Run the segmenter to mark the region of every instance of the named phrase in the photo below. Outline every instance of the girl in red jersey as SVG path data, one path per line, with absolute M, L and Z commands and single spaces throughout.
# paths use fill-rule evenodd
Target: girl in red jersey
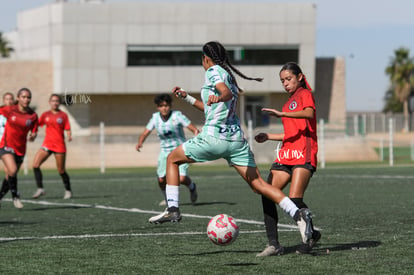
M 33 169 L 37 186 L 38 188 L 32 197 L 36 199 L 45 194 L 42 179 L 42 173 L 40 169 L 41 164 L 48 159 L 52 152 L 55 156 L 57 168 L 63 182 L 65 190 L 64 199 L 70 199 L 72 195 L 70 180 L 65 168 L 66 154 L 66 147 L 64 137 L 65 130 L 68 141 L 72 140 L 70 125 L 67 114 L 60 110 L 59 106 L 61 103 L 61 97 L 56 94 L 52 94 L 49 99 L 49 103 L 51 107 L 51 110 L 44 112 L 39 119 L 39 125 L 41 126 L 46 125 L 46 132 L 44 141 L 41 147 L 36 154 L 33 163 Z
M 281 189 L 285 188 L 290 183 L 289 196 L 299 209 L 308 208 L 303 199 L 304 193 L 313 174 L 316 170 L 317 164 L 317 154 L 318 148 L 317 141 L 316 116 L 315 101 L 309 85 L 301 69 L 296 63 L 291 62 L 284 65 L 279 73 L 280 79 L 284 88 L 289 94 L 289 100 L 284 104 L 282 111 L 266 108 L 261 109 L 271 115 L 281 118 L 284 128 L 284 133 L 276 134 L 264 133 L 260 133 L 254 138 L 257 142 L 262 143 L 268 140 L 283 141 L 282 146 L 277 152 L 277 158 L 274 162 L 271 168 L 271 172 L 268 179 L 268 183 Z M 277 225 L 278 221 L 278 217 L 275 204 L 262 195 L 262 201 L 265 226 L 269 243 L 265 250 L 257 255 L 259 257 L 277 255 L 283 254 L 284 250 L 278 241 Z M 302 239 L 303 243 L 297 248 L 297 253 L 309 253 L 312 248 L 321 236 L 320 232 L 314 229 L 312 223 L 310 223 L 310 228 L 305 229 L 312 237 L 308 239 Z M 310 212 L 309 213 L 309 219 L 311 219 Z
M 17 94 L 17 105 L 7 106 L 0 109 L 0 114 L 4 116 L 7 120 L 3 137 L 0 143 L 0 156 L 8 173 L 5 176 L 7 181 L 3 181 L 2 187 L 0 193 L 0 199 L 10 190 L 12 195 L 14 206 L 17 208 L 23 208 L 17 188 L 17 174 L 22 163 L 26 152 L 26 146 L 27 140 L 34 141 L 37 135 L 38 123 L 38 115 L 29 107 L 31 100 L 31 91 L 27 88 L 21 88 Z

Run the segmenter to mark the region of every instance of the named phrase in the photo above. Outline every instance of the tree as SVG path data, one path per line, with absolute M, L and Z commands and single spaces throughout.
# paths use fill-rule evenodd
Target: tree
M 9 41 L 6 40 L 3 36 L 2 32 L 0 32 L 0 53 L 1 57 L 5 58 L 10 57 L 11 52 L 15 51 L 14 50 L 13 48 L 9 46 Z
M 386 69 L 386 74 L 390 76 L 391 90 L 393 90 L 396 97 L 403 106 L 404 120 L 404 131 L 407 132 L 409 131 L 409 100 L 411 91 L 414 85 L 414 59 L 409 56 L 409 49 L 402 47 L 394 51 L 395 56 L 391 58 L 390 64 Z

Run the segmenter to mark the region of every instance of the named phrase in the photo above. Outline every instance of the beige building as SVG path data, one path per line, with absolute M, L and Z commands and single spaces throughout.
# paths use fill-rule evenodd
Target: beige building
M 47 97 L 53 92 L 66 96 L 64 110 L 68 112 L 75 136 L 82 136 L 79 151 L 93 156 L 99 149 L 84 144 L 91 142 L 96 145 L 99 138 L 95 135 L 101 121 L 106 125 L 106 143 L 119 147 L 124 156 L 114 157 L 107 161 L 108 166 L 136 166 L 137 154 L 134 150 L 134 145 L 139 134 L 154 111 L 153 97 L 157 94 L 171 91 L 172 87 L 179 85 L 197 97 L 204 75 L 201 63 L 201 49 L 203 44 L 211 40 L 218 40 L 227 47 L 231 61 L 246 75 L 264 77 L 263 83 L 239 80 L 239 84 L 245 89 L 239 105 L 240 117 L 245 126 L 247 117 L 253 118 L 253 127 L 266 127 L 271 121 L 262 115 L 260 109 L 265 106 L 281 107 L 287 96 L 278 80 L 278 72 L 285 62 L 294 61 L 300 64 L 311 85 L 326 90 L 323 94 L 330 97 L 329 104 L 318 106 L 325 119 L 339 124 L 345 120 L 345 90 L 338 87 L 335 83 L 343 82 L 343 60 L 338 60 L 332 68 L 339 72 L 332 75 L 331 87 L 319 85 L 316 79 L 317 71 L 315 51 L 316 5 L 309 3 L 294 4 L 290 3 L 248 2 L 213 2 L 208 5 L 201 2 L 141 2 L 109 3 L 102 1 L 53 1 L 46 5 L 18 13 L 17 31 L 7 34 L 16 51 L 10 61 L 0 61 L 0 91 L 16 91 L 22 86 L 28 86 L 34 93 L 33 104 L 39 114 L 48 109 Z M 176 99 L 172 107 L 182 110 L 197 125 L 203 125 L 203 114 Z M 86 164 L 84 159 L 76 162 L 78 166 L 98 166 L 100 161 L 92 160 Z M 68 159 L 68 165 L 75 165 Z M 121 150 L 122 145 L 129 149 Z

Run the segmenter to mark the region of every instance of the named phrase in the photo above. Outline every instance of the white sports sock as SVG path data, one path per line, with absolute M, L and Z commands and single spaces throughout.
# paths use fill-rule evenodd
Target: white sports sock
M 166 193 L 167 203 L 168 207 L 179 207 L 179 186 L 169 185 L 167 183 L 166 188 Z
M 293 218 L 294 218 L 295 213 L 299 210 L 298 208 L 289 197 L 286 196 L 286 197 L 281 200 L 279 204 L 279 205 L 283 211 Z

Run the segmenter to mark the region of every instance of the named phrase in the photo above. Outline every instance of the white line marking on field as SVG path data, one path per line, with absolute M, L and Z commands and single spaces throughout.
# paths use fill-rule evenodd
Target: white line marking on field
M 158 211 L 146 210 L 135 208 L 123 208 L 115 207 L 100 205 L 87 204 L 67 203 L 52 202 L 41 200 L 20 200 L 24 203 L 27 203 L 40 205 L 53 206 L 68 206 L 84 208 L 93 208 L 117 211 L 134 213 L 153 214 L 159 214 L 163 212 Z M 251 224 L 264 225 L 264 221 L 259 221 L 243 219 L 236 219 L 236 222 Z M 190 214 L 182 213 L 181 215 L 185 217 L 197 218 L 204 219 L 211 219 L 213 216 L 209 216 Z M 296 225 L 280 224 L 277 226 L 281 229 L 298 230 L 298 228 Z M 10 199 L 4 199 L 4 201 L 13 201 Z
M 140 233 L 118 234 L 94 234 L 72 235 L 66 235 L 58 236 L 58 235 L 38 237 L 34 236 L 26 237 L 0 237 L 0 241 L 7 241 L 28 240 L 39 240 L 62 239 L 75 239 L 96 238 L 100 238 L 123 237 L 147 237 L 170 236 L 193 235 L 203 235 L 207 232 L 164 232 L 162 233 Z M 241 234 L 251 234 L 262 233 L 266 232 L 264 230 L 254 230 L 250 231 L 240 231 Z

